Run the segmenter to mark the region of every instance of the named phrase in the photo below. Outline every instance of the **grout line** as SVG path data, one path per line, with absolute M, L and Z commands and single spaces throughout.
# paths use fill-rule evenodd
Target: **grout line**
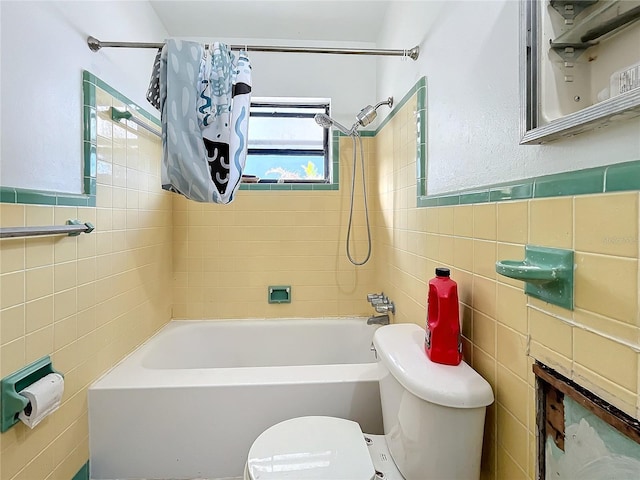
M 629 341 L 600 331 L 576 321 L 548 311 L 527 302 L 527 307 L 544 314 L 552 317 L 572 327 L 575 327 L 597 335 L 629 348 L 637 353 L 640 353 L 640 344 Z M 573 354 L 573 340 L 572 342 L 572 356 Z

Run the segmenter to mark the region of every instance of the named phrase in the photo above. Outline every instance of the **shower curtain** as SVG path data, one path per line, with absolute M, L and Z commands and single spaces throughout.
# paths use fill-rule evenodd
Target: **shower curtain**
M 199 43 L 170 39 L 163 47 L 160 64 L 160 100 L 162 127 L 163 156 L 161 177 L 163 189 L 179 193 L 194 201 L 226 204 L 231 202 L 240 183 L 247 153 L 247 138 L 251 85 L 251 66 L 245 51 L 236 56 L 225 44 L 217 42 L 206 47 Z

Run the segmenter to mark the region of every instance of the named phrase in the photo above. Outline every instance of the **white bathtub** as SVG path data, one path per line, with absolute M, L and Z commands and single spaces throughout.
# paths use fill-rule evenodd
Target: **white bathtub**
M 328 318 L 324 319 L 240 320 L 232 321 L 173 321 L 90 387 L 88 393 L 89 413 L 90 466 L 92 479 L 154 479 L 221 478 L 241 476 L 249 447 L 255 438 L 268 427 L 283 420 L 304 415 L 329 415 L 358 421 L 366 433 L 383 434 L 377 368 L 370 344 L 376 327 L 366 325 L 365 318 Z

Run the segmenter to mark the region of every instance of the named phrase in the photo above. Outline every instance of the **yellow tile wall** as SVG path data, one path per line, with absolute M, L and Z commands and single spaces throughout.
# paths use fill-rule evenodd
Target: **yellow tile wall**
M 385 292 L 396 302 L 395 322 L 412 322 L 424 327 L 427 280 L 433 277 L 435 266 L 448 266 L 459 286 L 465 358 L 493 387 L 497 401 L 488 409 L 482 467 L 482 479 L 500 479 L 535 478 L 535 381 L 530 367 L 537 358 L 636 418 L 640 417 L 638 373 L 640 362 L 640 320 L 638 312 L 638 192 L 592 195 L 445 207 L 416 208 L 416 176 L 404 174 L 405 169 L 415 173 L 415 132 L 415 103 L 412 99 L 376 136 L 375 181 L 377 202 L 375 241 L 377 275 Z M 523 295 L 523 283 L 495 274 L 495 260 L 523 258 L 526 244 L 574 249 L 576 253 L 575 311 L 563 309 Z
M 189 201 L 178 195 L 173 195 L 174 229 L 174 318 L 200 319 L 302 317 L 369 315 L 373 312 L 366 300 L 367 293 L 381 290 L 375 279 L 373 260 L 360 267 L 353 266 L 347 259 L 345 252 L 353 164 L 351 139 L 342 137 L 340 141 L 340 191 L 273 191 L 239 190 L 233 202 L 227 205 L 205 204 Z M 358 156 L 356 178 L 351 252 L 356 261 L 363 261 L 367 251 L 367 236 L 363 202 L 360 161 Z M 288 304 L 268 304 L 267 299 L 268 285 L 290 285 L 292 289 L 292 302 Z M 366 174 L 371 185 L 371 165 L 374 153 L 373 138 L 364 138 Z
M 171 195 L 160 190 L 160 141 L 156 137 L 111 122 L 107 109 L 113 105 L 121 109 L 126 106 L 97 88 L 98 124 L 97 206 L 93 208 L 12 204 L 0 204 L 0 224 L 4 227 L 60 224 L 75 218 L 93 223 L 97 229 L 92 233 L 73 237 L 63 236 L 0 240 L 0 378 L 45 355 L 51 355 L 54 367 L 65 375 L 65 391 L 61 408 L 32 430 L 20 423 L 0 436 L 0 477 L 4 480 L 71 479 L 88 458 L 87 387 L 171 318 L 172 225 Z
M 491 383 L 497 400 L 487 411 L 482 478 L 535 478 L 535 396 L 531 366 L 535 358 L 543 361 L 637 418 L 639 414 L 640 324 L 638 314 L 638 192 L 432 208 L 415 208 L 415 98 L 411 99 L 374 138 L 364 138 L 369 205 L 374 241 L 372 259 L 363 267 L 353 267 L 345 257 L 345 241 L 353 163 L 351 139 L 341 138 L 340 191 L 241 191 L 229 206 L 199 204 L 159 190 L 159 140 L 109 121 L 107 107 L 126 107 L 98 89 L 98 188 L 96 209 L 0 204 L 1 226 L 59 224 L 71 217 L 93 222 L 98 229 L 90 235 L 0 241 L 0 372 L 3 377 L 42 355 L 52 355 L 55 367 L 65 373 L 66 391 L 62 408 L 32 432 L 21 424 L 0 436 L 0 477 L 4 479 L 70 479 L 88 458 L 86 389 L 89 384 L 171 318 L 239 318 L 371 315 L 365 294 L 383 290 L 397 304 L 396 322 L 424 323 L 426 284 L 437 265 L 449 266 L 460 288 L 465 359 Z M 526 243 L 576 249 L 576 310 L 568 311 L 525 296 L 520 282 L 495 274 L 495 260 L 523 258 Z M 356 260 L 365 257 L 366 243 L 360 177 L 358 170 L 353 238 Z M 267 286 L 292 285 L 292 304 L 268 305 Z

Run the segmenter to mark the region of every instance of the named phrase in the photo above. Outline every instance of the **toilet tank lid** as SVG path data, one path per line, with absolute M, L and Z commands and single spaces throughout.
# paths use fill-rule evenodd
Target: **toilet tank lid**
M 424 349 L 425 330 L 414 324 L 393 324 L 381 327 L 374 333 L 374 345 L 380 360 L 403 387 L 416 396 L 426 401 L 444 406 L 459 408 L 475 408 L 489 406 L 494 400 L 492 389 L 488 382 L 467 364 L 463 361 L 459 366 L 452 366 L 435 363 L 428 358 Z

